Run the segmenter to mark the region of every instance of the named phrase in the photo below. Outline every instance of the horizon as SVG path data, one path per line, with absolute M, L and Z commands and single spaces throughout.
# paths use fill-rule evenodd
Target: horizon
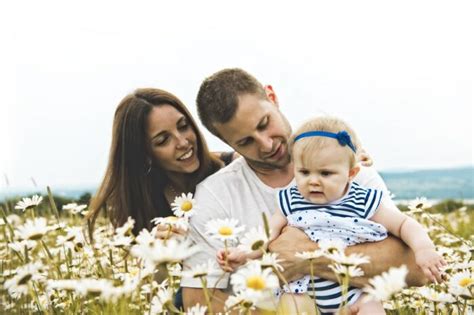
M 16 192 L 23 191 L 32 193 L 35 190 L 46 190 L 46 187 L 51 187 L 55 189 L 64 190 L 84 190 L 97 189 L 100 183 L 101 182 L 67 185 L 60 186 L 44 185 L 42 189 L 39 185 L 35 186 L 32 181 L 30 186 L 7 186 L 4 180 L 1 188 Z M 378 170 L 379 174 L 384 175 L 390 175 L 409 174 L 423 172 L 435 172 L 439 171 L 444 172 L 454 171 L 468 169 L 474 171 L 474 165 L 467 165 L 465 166 L 442 168 L 418 169 L 396 170 Z M 2 192 L 0 190 L 0 196 L 7 194 Z M 472 180 L 474 187 L 474 177 Z M 474 197 L 474 191 L 473 194 Z

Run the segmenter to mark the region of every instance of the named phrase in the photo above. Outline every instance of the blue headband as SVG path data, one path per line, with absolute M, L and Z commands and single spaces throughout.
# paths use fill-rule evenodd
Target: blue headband
M 333 133 L 324 131 L 311 131 L 302 133 L 296 136 L 294 142 L 298 141 L 300 139 L 307 137 L 312 137 L 316 136 L 327 137 L 332 138 L 338 140 L 338 141 L 341 146 L 345 146 L 346 145 L 350 147 L 354 153 L 356 153 L 356 149 L 351 140 L 351 136 L 344 130 L 337 133 Z

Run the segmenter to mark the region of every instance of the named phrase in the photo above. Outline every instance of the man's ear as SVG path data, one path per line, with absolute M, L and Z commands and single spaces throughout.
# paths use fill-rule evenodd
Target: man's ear
M 349 179 L 352 181 L 357 174 L 358 174 L 360 170 L 360 167 L 361 166 L 357 165 L 355 166 L 349 170 Z
M 279 106 L 279 104 L 277 96 L 273 89 L 274 88 L 270 85 L 265 85 L 264 88 L 267 98 L 273 103 L 278 106 Z

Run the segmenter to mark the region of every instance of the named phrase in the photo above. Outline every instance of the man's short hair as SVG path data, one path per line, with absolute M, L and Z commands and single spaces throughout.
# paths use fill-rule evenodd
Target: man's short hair
M 239 96 L 247 94 L 256 94 L 264 99 L 266 98 L 266 94 L 263 85 L 259 82 L 252 75 L 241 69 L 233 68 L 231 69 L 225 69 L 218 72 L 205 79 L 201 85 L 196 100 L 199 118 L 203 124 L 210 132 L 219 137 L 220 136 L 214 126 L 215 123 L 226 123 L 231 120 L 234 116 L 238 106 Z

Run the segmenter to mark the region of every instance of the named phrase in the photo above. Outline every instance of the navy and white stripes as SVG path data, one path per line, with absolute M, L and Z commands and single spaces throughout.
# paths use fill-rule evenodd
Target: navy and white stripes
M 318 205 L 305 200 L 298 190 L 296 186 L 285 189 L 279 191 L 279 205 L 284 215 L 287 216 L 295 212 L 307 210 L 318 210 L 323 211 L 337 217 L 349 217 L 370 218 L 376 210 L 381 201 L 382 195 L 382 191 L 372 189 L 364 188 L 354 182 L 352 182 L 347 194 L 341 199 L 330 204 Z
M 349 245 L 365 242 L 380 241 L 387 237 L 387 230 L 381 225 L 373 221 L 369 220 L 375 213 L 382 200 L 382 191 L 362 187 L 356 183 L 352 182 L 345 196 L 333 203 L 322 205 L 314 204 L 304 199 L 295 185 L 279 191 L 278 196 L 279 208 L 286 217 L 289 225 L 303 229 L 310 239 L 317 242 L 323 239 L 333 240 L 338 239 Z M 335 312 L 343 301 L 342 292 L 339 283 L 315 277 L 313 282 L 309 275 L 289 283 L 289 287 L 285 287 L 283 291 L 295 293 L 306 293 L 316 298 L 316 303 L 322 314 Z M 350 286 L 347 297 L 349 305 L 355 302 L 361 294 L 361 290 Z

